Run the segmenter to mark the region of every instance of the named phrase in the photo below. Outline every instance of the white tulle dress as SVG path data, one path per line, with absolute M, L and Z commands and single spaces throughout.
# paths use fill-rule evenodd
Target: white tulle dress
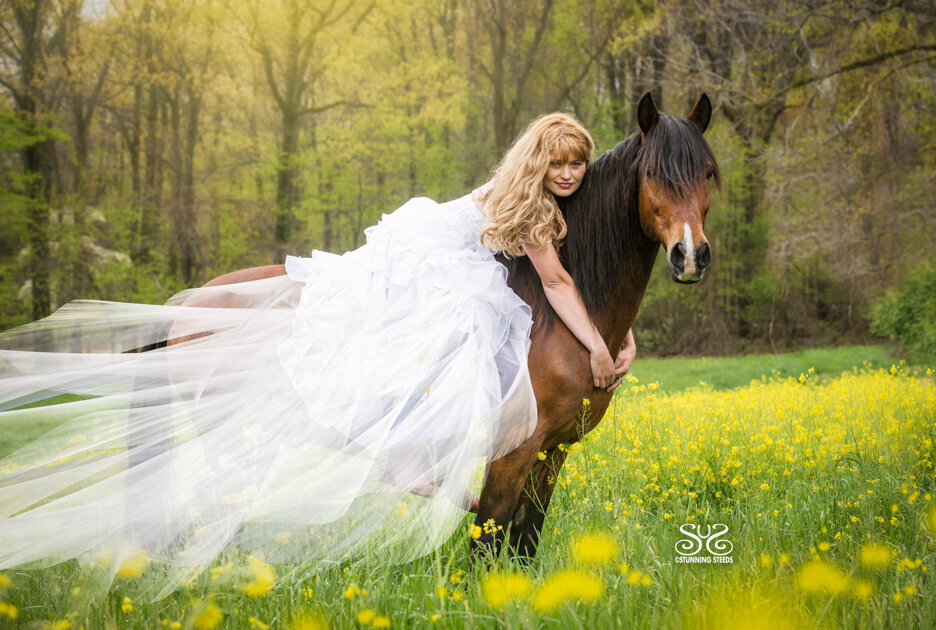
M 340 256 L 322 252 L 286 260 L 287 276 L 178 294 L 167 306 L 75 301 L 46 319 L 2 334 L 0 345 L 0 435 L 41 423 L 51 431 L 0 461 L 0 569 L 27 563 L 49 564 L 72 558 L 113 573 L 130 558 L 150 558 L 163 593 L 198 574 L 225 549 L 249 552 L 272 561 L 311 564 L 376 553 L 392 561 L 406 561 L 439 547 L 463 521 L 468 497 L 480 490 L 486 463 L 511 451 L 532 433 L 537 411 L 526 363 L 531 323 L 530 309 L 506 285 L 506 270 L 478 240 L 484 217 L 469 196 L 442 205 L 421 197 L 410 201 L 366 231 L 366 245 Z M 63 393 L 78 394 L 59 404 L 23 408 L 25 404 Z M 126 354 L 169 337 L 189 339 L 171 347 Z

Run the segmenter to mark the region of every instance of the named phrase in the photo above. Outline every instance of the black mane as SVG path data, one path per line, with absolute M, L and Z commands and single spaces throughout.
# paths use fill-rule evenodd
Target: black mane
M 720 175 L 715 158 L 700 130 L 693 122 L 660 114 L 658 122 L 642 142 L 639 129 L 594 161 L 589 167 L 578 191 L 569 197 L 557 199 L 569 230 L 559 251 L 560 259 L 573 278 L 590 316 L 594 319 L 614 298 L 623 273 L 629 272 L 639 248 L 652 244 L 640 226 L 638 208 L 638 172 L 642 168 L 658 181 L 666 194 L 676 198 L 684 198 L 693 192 L 700 181 L 712 175 L 720 188 Z M 512 259 L 499 258 L 508 269 L 508 283 L 514 291 L 531 305 L 536 327 L 551 325 L 555 314 L 545 297 L 539 277 L 527 256 Z

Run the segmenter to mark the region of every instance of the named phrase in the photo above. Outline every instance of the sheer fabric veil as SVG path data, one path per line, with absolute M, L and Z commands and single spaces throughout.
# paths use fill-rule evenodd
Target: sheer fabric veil
M 506 271 L 477 240 L 482 218 L 469 197 L 445 204 L 415 198 L 367 231 L 367 245 L 341 256 L 323 253 L 287 260 L 287 276 L 180 293 L 164 306 L 75 300 L 47 318 L 0 335 L 0 434 L 43 425 L 49 432 L 0 461 L 0 569 L 28 563 L 44 565 L 72 559 L 112 574 L 130 557 L 150 560 L 159 597 L 202 572 L 225 548 L 242 549 L 271 561 L 313 566 L 376 552 L 402 562 L 436 550 L 463 521 L 467 497 L 480 490 L 486 463 L 511 451 L 531 434 L 537 417 L 526 361 L 531 321 L 528 307 L 506 286 Z M 56 404 L 28 405 L 62 394 L 72 394 Z

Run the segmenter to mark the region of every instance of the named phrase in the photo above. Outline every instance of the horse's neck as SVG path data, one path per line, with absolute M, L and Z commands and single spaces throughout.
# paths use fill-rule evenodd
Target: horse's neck
M 640 228 L 632 231 L 632 238 L 636 241 L 628 261 L 623 267 L 617 286 L 611 292 L 611 297 L 594 317 L 596 326 L 608 345 L 612 355 L 621 344 L 635 319 L 650 279 L 652 270 L 659 248 L 659 243 L 651 241 Z

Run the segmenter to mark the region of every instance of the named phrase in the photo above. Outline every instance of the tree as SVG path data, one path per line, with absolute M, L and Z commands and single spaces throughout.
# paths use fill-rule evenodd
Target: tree
M 320 102 L 315 99 L 315 84 L 326 70 L 337 39 L 331 31 L 340 25 L 354 30 L 373 8 L 373 4 L 363 5 L 357 0 L 348 0 L 342 3 L 334 0 L 323 4 L 309 0 L 283 0 L 276 6 L 255 1 L 251 6 L 248 26 L 250 42 L 261 58 L 270 92 L 281 116 L 281 138 L 277 171 L 275 240 L 279 247 L 276 262 L 281 261 L 293 229 L 295 208 L 300 204 L 300 194 L 297 159 L 301 124 L 306 117 L 352 102 L 341 98 Z
M 26 132 L 34 141 L 24 145 L 21 150 L 25 190 L 25 196 L 28 200 L 28 233 L 29 273 L 32 285 L 32 317 L 37 318 L 49 315 L 52 304 L 50 274 L 51 257 L 49 227 L 51 203 L 60 188 L 59 159 L 55 139 L 62 136 L 56 133 L 52 119 L 60 107 L 62 76 L 58 63 L 68 52 L 65 31 L 75 19 L 80 5 L 76 2 L 55 3 L 50 0 L 11 0 L 0 6 L 0 22 L 5 36 L 0 45 L 0 55 L 3 61 L 0 73 L 0 84 L 8 90 L 14 101 L 16 113 Z

